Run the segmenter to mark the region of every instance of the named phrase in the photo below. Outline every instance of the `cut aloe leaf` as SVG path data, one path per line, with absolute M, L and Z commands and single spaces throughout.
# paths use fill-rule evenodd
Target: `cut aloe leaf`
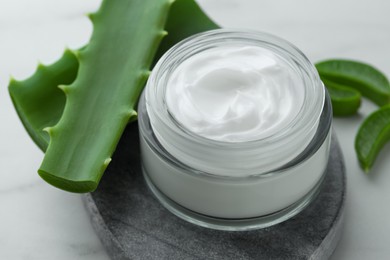
M 349 60 L 341 60 L 333 59 L 331 60 L 327 60 L 316 64 L 316 67 L 321 77 L 322 78 L 354 89 L 360 92 L 361 94 L 380 106 L 382 106 L 390 103 L 390 85 L 386 76 L 377 69 L 370 65 L 360 62 Z
M 28 79 L 21 81 L 11 80 L 9 87 L 9 91 L 15 107 L 22 122 L 25 128 L 33 140 L 42 151 L 46 151 L 49 140 L 49 135 L 42 129 L 55 125 L 59 120 L 65 107 L 65 96 L 62 90 L 57 87 L 60 85 L 69 85 L 76 79 L 79 63 L 73 51 L 66 50 L 63 56 L 56 62 L 52 65 L 48 66 L 40 65 L 36 72 Z M 162 41 L 154 58 L 156 62 L 168 49 L 181 40 L 191 35 L 218 27 L 200 8 L 194 0 L 176 0 L 172 5 L 165 28 L 169 33 Z
M 94 28 L 90 43 L 84 50 L 78 51 L 76 56 L 80 63 L 77 78 L 71 85 L 60 86 L 66 96 L 66 102 L 62 116 L 56 125 L 44 129 L 50 135 L 50 141 L 38 173 L 46 181 L 56 187 L 73 192 L 87 192 L 95 190 L 109 162 L 129 119 L 136 115 L 134 108 L 149 73 L 149 69 L 161 39 L 167 34 L 164 30 L 166 20 L 172 1 L 165 0 L 120 1 L 104 0 L 98 12 L 91 16 Z
M 361 102 L 361 95 L 358 91 L 325 79 L 322 80 L 328 91 L 330 95 L 333 111 L 333 115 L 342 117 L 346 116 L 350 116 L 356 114 L 360 106 Z
M 44 128 L 49 133 L 52 147 L 53 140 L 60 138 L 74 138 L 71 142 L 60 141 L 50 150 L 50 146 L 40 170 L 39 171 L 40 175 L 48 182 L 62 189 L 74 192 L 87 192 L 95 189 L 105 169 L 110 161 L 110 157 L 123 130 L 126 123 L 137 115 L 133 109 L 148 74 L 147 70 L 141 69 L 138 82 L 140 87 L 136 87 L 130 98 L 127 101 L 127 105 L 133 108 L 125 111 L 114 109 L 117 114 L 119 110 L 119 116 L 115 117 L 114 112 L 111 116 L 121 121 L 119 130 L 113 129 L 108 130 L 106 129 L 96 135 L 96 124 L 99 125 L 99 120 L 94 120 L 92 124 L 87 125 L 89 120 L 95 118 L 101 119 L 101 116 L 95 116 L 94 113 L 102 110 L 102 107 L 98 105 L 96 110 L 91 114 L 94 116 L 84 117 L 82 113 L 73 113 L 73 119 L 64 124 L 62 119 L 55 127 L 49 127 L 59 120 L 61 112 L 54 115 L 48 111 L 55 109 L 62 112 L 65 104 L 64 94 L 57 87 L 57 85 L 64 84 L 69 84 L 70 78 L 65 81 L 61 79 L 57 70 L 51 70 L 52 77 L 56 80 L 39 84 L 38 80 L 28 86 L 22 82 L 11 81 L 9 90 L 15 105 L 26 129 L 30 129 L 29 133 L 42 150 L 46 149 L 49 138 L 41 129 Z M 166 29 L 171 28 L 171 36 L 166 37 L 161 46 L 159 53 L 155 58 L 164 53 L 163 48 L 167 49 L 181 39 L 192 34 L 210 29 L 219 27 L 209 19 L 200 9 L 193 0 L 179 0 L 174 3 L 168 19 Z M 69 86 L 63 85 L 59 87 L 66 93 L 68 98 L 67 103 L 77 103 L 72 107 L 89 107 L 86 105 L 79 105 L 86 101 L 85 98 L 82 103 L 80 99 L 74 98 L 70 98 L 75 92 L 79 95 L 80 87 L 77 87 L 77 82 Z M 34 106 L 34 101 L 41 100 L 45 102 L 49 101 L 54 98 L 59 98 L 59 102 L 51 103 L 46 107 L 40 107 L 35 111 L 36 117 L 32 116 L 29 109 L 18 109 L 18 107 L 28 107 L 25 102 L 26 97 L 30 99 L 30 104 Z M 56 63 L 62 63 L 62 70 L 69 71 L 77 71 L 78 64 L 76 58 L 76 65 L 69 62 L 64 57 Z M 142 53 L 147 56 L 145 62 L 147 63 L 151 61 L 154 55 L 152 49 L 157 47 L 153 45 L 147 53 Z M 82 51 L 77 55 L 82 61 L 88 57 L 88 46 L 85 52 Z M 100 139 L 111 135 L 111 145 L 104 145 L 105 142 Z M 84 133 L 85 140 L 80 139 L 80 131 L 73 132 L 78 126 Z M 99 22 L 99 15 L 92 15 L 91 17 L 94 21 L 95 27 Z M 166 34 L 161 30 L 157 30 L 157 41 Z M 136 48 L 144 50 L 151 46 L 142 44 Z M 92 90 L 88 93 L 95 99 L 99 95 Z M 126 45 L 126 49 L 129 54 L 133 49 Z M 81 147 L 74 144 L 81 141 L 84 145 Z M 90 77 L 89 80 L 93 81 L 100 77 Z M 89 156 L 87 151 L 96 151 L 91 153 L 96 155 Z M 74 118 L 80 116 L 84 118 L 84 124 L 81 119 Z M 37 116 L 43 123 L 37 124 Z M 80 91 L 88 98 L 87 92 Z M 106 117 L 110 119 L 109 113 L 105 112 Z M 64 118 L 68 118 L 65 108 Z M 105 158 L 103 162 L 99 162 L 99 158 Z M 156 17 L 155 20 L 163 21 L 163 19 Z M 90 141 L 88 140 L 96 138 L 97 142 Z M 180 23 L 176 21 L 175 16 L 179 18 Z M 62 131 L 64 137 L 58 137 Z M 104 148 L 100 152 L 96 147 Z M 149 42 L 156 44 L 156 39 Z M 88 127 L 91 127 L 92 131 L 87 131 Z M 78 109 L 70 109 L 70 111 L 74 110 L 80 112 Z M 120 120 L 121 115 L 126 120 Z M 100 66 L 95 63 L 95 68 Z M 134 84 L 129 84 L 130 89 Z M 77 76 L 73 74 L 73 80 Z M 81 154 L 81 157 L 73 157 Z M 88 146 L 91 150 L 83 147 Z M 65 150 L 58 148 L 62 146 Z M 47 155 L 52 153 L 52 157 Z M 96 167 L 97 163 L 101 166 Z M 176 29 L 178 34 L 174 33 Z M 123 73 L 122 77 L 126 77 Z M 41 79 L 44 81 L 46 77 Z M 110 67 L 109 70 L 114 69 Z M 107 79 L 100 79 L 103 81 Z
M 355 149 L 361 166 L 365 172 L 369 172 L 377 157 L 381 149 L 390 139 L 390 105 L 386 105 L 373 113 L 367 117 L 360 127 L 357 135 L 355 141 Z

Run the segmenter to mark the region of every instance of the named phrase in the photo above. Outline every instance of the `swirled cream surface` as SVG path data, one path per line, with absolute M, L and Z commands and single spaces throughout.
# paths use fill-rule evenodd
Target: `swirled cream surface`
M 166 92 L 166 102 L 171 115 L 183 126 L 188 130 L 206 138 L 226 142 L 243 142 L 266 138 L 287 127 L 298 114 L 303 103 L 304 91 L 303 83 L 299 75 L 289 63 L 272 51 L 263 47 L 238 45 L 224 45 L 205 50 L 192 56 L 176 67 L 168 81 Z

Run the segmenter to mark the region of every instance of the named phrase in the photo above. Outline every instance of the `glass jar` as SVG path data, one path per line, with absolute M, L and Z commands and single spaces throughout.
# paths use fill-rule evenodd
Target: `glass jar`
M 295 215 L 311 202 L 319 190 L 326 171 L 331 137 L 332 110 L 330 100 L 314 66 L 310 62 L 296 47 L 284 40 L 271 35 L 259 32 L 219 29 L 192 36 L 172 47 L 158 62 L 152 72 L 138 106 L 141 155 L 144 176 L 149 187 L 156 197 L 166 208 L 179 217 L 192 223 L 206 227 L 223 230 L 247 230 L 266 227 L 279 223 Z M 257 140 L 241 142 L 227 142 L 208 139 L 190 131 L 173 117 L 166 103 L 165 94 L 169 77 L 178 65 L 196 53 L 227 44 L 236 44 L 266 48 L 282 58 L 299 77 L 304 85 L 303 102 L 297 115 L 286 125 L 273 134 Z

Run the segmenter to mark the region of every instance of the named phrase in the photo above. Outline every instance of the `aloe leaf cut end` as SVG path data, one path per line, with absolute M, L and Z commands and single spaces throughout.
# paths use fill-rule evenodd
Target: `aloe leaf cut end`
M 85 181 L 79 180 L 72 180 L 54 175 L 41 169 L 38 172 L 38 173 L 42 179 L 53 186 L 66 191 L 76 193 L 83 193 L 90 192 L 94 191 L 97 187 L 98 185 L 98 181 L 84 180 Z

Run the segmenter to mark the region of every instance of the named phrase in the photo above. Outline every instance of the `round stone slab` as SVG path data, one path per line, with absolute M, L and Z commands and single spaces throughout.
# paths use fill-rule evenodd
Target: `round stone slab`
M 253 259 L 327 259 L 333 252 L 340 237 L 343 223 L 343 212 L 345 197 L 345 170 L 342 155 L 336 138 L 332 139 L 330 158 L 324 183 L 318 196 L 308 207 L 295 217 L 280 224 L 264 229 L 252 231 L 234 232 L 220 231 L 203 228 L 186 222 L 173 215 L 159 203 L 148 189 L 143 178 L 140 162 L 139 141 L 137 124 L 129 124 L 119 144 L 113 159 L 101 181 L 99 188 L 94 192 L 84 196 L 84 203 L 91 216 L 92 223 L 112 259 Z

